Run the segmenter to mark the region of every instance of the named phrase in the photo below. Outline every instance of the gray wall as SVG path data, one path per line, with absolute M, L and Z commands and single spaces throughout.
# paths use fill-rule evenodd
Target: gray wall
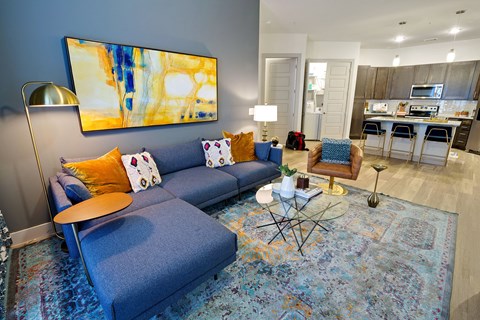
M 48 80 L 71 88 L 63 37 L 67 36 L 210 56 L 218 58 L 218 90 L 219 121 L 209 123 L 116 130 L 82 134 L 76 108 L 72 107 L 53 109 L 31 109 L 32 120 L 45 176 L 51 176 L 61 168 L 58 159 L 61 155 L 70 157 L 100 155 L 118 145 L 123 153 L 136 151 L 142 146 L 149 147 L 190 140 L 199 137 L 219 137 L 222 129 L 237 131 L 257 128 L 249 115 L 247 109 L 257 103 L 259 0 L 143 0 L 137 1 L 115 0 L 86 0 L 76 1 L 54 0 L 28 0 L 24 1 L 0 1 L 0 149 L 0 208 L 11 231 L 17 231 L 41 224 L 49 221 L 21 99 L 20 89 L 23 83 L 34 80 Z

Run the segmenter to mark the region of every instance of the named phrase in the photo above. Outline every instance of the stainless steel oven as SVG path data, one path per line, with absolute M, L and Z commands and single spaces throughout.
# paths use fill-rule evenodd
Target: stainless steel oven
M 409 109 L 409 110 L 408 114 L 404 117 L 413 118 L 429 118 L 438 114 L 439 106 L 437 105 L 412 105 Z
M 441 99 L 443 90 L 443 84 L 426 84 L 424 85 L 412 85 L 410 96 L 410 99 Z

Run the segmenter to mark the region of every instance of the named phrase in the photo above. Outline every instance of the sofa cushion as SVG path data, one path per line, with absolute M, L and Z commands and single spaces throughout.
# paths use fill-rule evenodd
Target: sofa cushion
M 198 139 L 188 142 L 159 147 L 153 149 L 145 148 L 153 157 L 156 163 L 159 173 L 162 175 L 197 166 L 205 165 L 205 159 L 201 141 L 199 137 Z
M 238 181 L 238 187 L 242 192 L 244 189 L 244 187 L 252 187 L 254 186 L 270 180 L 280 176 L 280 172 L 277 165 L 274 162 L 257 160 L 246 162 L 238 163 L 233 166 L 227 166 L 216 169 L 229 174 L 235 177 Z
M 253 136 L 253 132 L 244 133 L 242 132 L 239 134 L 233 134 L 227 131 L 223 131 L 224 138 L 231 138 L 231 152 L 233 159 L 236 163 L 241 162 L 256 160 L 257 158 L 255 154 L 255 146 Z
M 92 196 L 87 188 L 80 180 L 75 177 L 62 172 L 58 172 L 56 176 L 60 184 L 65 191 L 65 193 L 70 200 L 75 204 L 91 198 Z
M 131 191 L 130 183 L 127 176 L 126 172 L 121 160 L 121 154 L 117 146 L 116 148 L 104 155 L 96 159 L 89 160 L 78 162 L 72 162 L 63 164 L 64 167 L 71 171 L 74 176 L 83 182 L 92 195 L 95 196 L 106 193 L 115 192 L 127 192 Z
M 268 142 L 256 142 L 255 145 L 255 152 L 256 156 L 259 160 L 268 161 L 272 144 L 272 142 L 270 141 Z
M 192 289 L 191 284 L 198 284 L 198 279 L 204 280 L 206 276 L 212 276 L 222 268 L 235 260 L 237 246 L 236 235 L 215 220 L 198 209 L 179 199 L 173 199 L 123 216 L 101 226 L 84 238 L 81 243 L 87 266 L 100 302 L 108 319 L 119 319 L 148 318 L 159 312 L 173 302 L 171 297 L 177 298 Z
M 161 177 L 156 166 L 155 162 L 149 152 L 145 152 L 133 154 L 126 155 L 122 155 L 121 159 L 127 173 L 130 184 L 132 188 L 135 193 L 145 190 L 150 186 L 153 186 L 161 183 Z
M 227 195 L 229 197 L 238 193 L 237 184 L 237 179 L 233 176 L 221 171 L 203 166 L 200 166 L 171 173 L 163 176 L 161 186 L 177 197 L 186 201 L 196 206 L 213 199 Z
M 322 138 L 322 148 L 321 161 L 328 163 L 348 165 L 350 164 L 350 153 L 351 139 L 338 139 Z
M 222 167 L 222 166 L 235 164 L 231 152 L 231 138 L 224 138 L 226 139 L 212 140 L 206 140 L 202 141 L 202 144 L 207 167 L 212 168 Z

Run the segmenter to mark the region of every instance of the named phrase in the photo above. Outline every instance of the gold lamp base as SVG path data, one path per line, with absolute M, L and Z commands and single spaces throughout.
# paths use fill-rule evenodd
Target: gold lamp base
M 339 185 L 335 184 L 330 188 L 330 184 L 328 183 L 322 183 L 318 186 L 321 187 L 324 193 L 329 195 L 342 196 L 348 194 L 348 190 Z

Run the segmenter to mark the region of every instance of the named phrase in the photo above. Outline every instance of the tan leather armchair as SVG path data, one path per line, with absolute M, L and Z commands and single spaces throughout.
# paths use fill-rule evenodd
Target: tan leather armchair
M 330 181 L 328 185 L 327 184 L 321 185 L 328 194 L 343 195 L 347 193 L 345 189 L 338 185 L 334 185 L 334 178 L 336 177 L 353 180 L 356 180 L 360 171 L 361 166 L 363 159 L 363 151 L 357 146 L 351 143 L 350 154 L 350 160 L 351 164 L 349 165 L 336 164 L 321 162 L 322 146 L 322 142 L 310 150 L 308 155 L 307 172 L 322 175 L 330 176 Z

